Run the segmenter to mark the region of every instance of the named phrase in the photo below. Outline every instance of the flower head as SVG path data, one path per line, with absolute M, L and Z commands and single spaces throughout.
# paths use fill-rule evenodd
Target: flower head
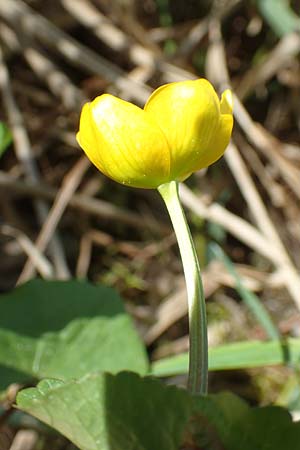
M 222 156 L 229 142 L 233 124 L 231 91 L 225 90 L 220 101 L 212 85 L 206 79 L 190 80 L 163 85 L 153 92 L 143 109 L 109 94 L 101 95 L 91 102 L 84 105 L 81 115 L 79 131 L 77 137 L 78 142 L 94 165 L 107 176 L 123 184 L 144 188 L 156 188 L 160 185 L 172 180 L 184 180 L 194 172 L 211 164 Z

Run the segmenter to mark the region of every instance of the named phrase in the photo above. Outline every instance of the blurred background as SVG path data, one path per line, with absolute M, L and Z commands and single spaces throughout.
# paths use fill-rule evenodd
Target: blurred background
M 123 187 L 104 177 L 86 160 L 75 139 L 82 103 L 106 91 L 142 106 L 153 89 L 164 83 L 200 77 L 207 77 L 220 93 L 229 86 L 234 90 L 235 125 L 232 142 L 223 158 L 207 170 L 195 174 L 182 186 L 181 195 L 195 241 L 202 268 L 207 304 L 210 346 L 215 346 L 227 342 L 270 338 L 275 331 L 284 337 L 300 337 L 300 81 L 300 2 L 279 0 L 109 0 L 1 0 L 0 8 L 0 134 L 9 146 L 3 145 L 0 165 L 1 216 L 0 231 L 1 254 L 0 290 L 4 292 L 35 276 L 47 279 L 68 279 L 73 277 L 113 286 L 121 293 L 153 360 L 184 352 L 188 347 L 188 330 L 186 295 L 179 253 L 168 216 L 157 192 Z M 272 366 L 267 368 L 211 373 L 211 390 L 231 389 L 254 404 L 276 401 L 283 396 L 287 382 L 295 372 L 287 367 Z M 269 320 L 263 322 L 261 310 Z

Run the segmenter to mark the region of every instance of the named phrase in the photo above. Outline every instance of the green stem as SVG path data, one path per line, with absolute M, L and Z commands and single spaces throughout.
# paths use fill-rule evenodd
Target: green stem
M 162 197 L 168 210 L 174 229 L 178 243 L 182 260 L 187 290 L 188 299 L 189 321 L 190 351 L 189 349 L 189 367 L 188 388 L 191 393 L 196 394 L 207 394 L 208 364 L 208 354 L 207 331 L 205 301 L 199 264 L 194 245 L 186 219 L 180 201 L 178 191 L 178 182 L 172 181 L 158 187 L 158 190 Z

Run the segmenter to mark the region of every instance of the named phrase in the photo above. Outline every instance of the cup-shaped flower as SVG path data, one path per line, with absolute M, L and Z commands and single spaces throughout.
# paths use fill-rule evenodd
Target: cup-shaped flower
M 169 181 L 175 180 L 182 181 L 192 173 L 213 163 L 222 156 L 229 142 L 233 124 L 231 91 L 225 90 L 220 101 L 212 85 L 206 79 L 199 79 L 167 84 L 160 87 L 151 95 L 143 109 L 109 94 L 101 95 L 91 102 L 84 105 L 81 115 L 79 131 L 77 135 L 78 142 L 94 165 L 107 176 L 123 184 L 143 188 L 155 188 Z

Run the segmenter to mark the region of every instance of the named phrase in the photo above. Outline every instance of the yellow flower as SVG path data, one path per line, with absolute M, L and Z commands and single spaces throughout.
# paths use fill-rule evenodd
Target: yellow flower
M 84 105 L 81 115 L 79 131 L 77 137 L 78 142 L 94 165 L 107 176 L 123 184 L 143 188 L 155 188 L 164 183 L 174 180 L 182 181 L 194 172 L 211 164 L 222 156 L 229 142 L 233 124 L 231 90 L 225 90 L 220 101 L 212 85 L 205 78 L 168 84 L 160 87 L 151 95 L 143 109 L 109 94 L 101 95 L 91 102 Z

